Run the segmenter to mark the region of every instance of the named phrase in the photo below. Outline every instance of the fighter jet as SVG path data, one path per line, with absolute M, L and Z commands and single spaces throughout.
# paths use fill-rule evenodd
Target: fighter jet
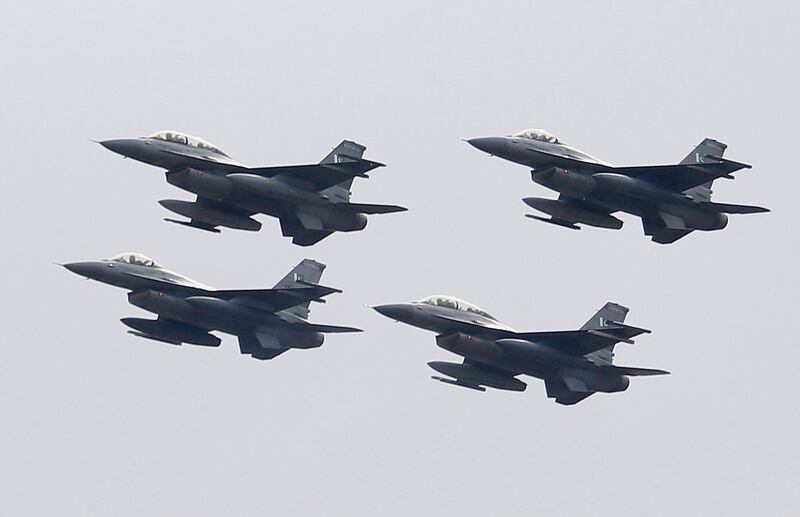
M 351 186 L 355 177 L 367 178 L 367 172 L 384 164 L 362 159 L 365 147 L 354 142 L 344 141 L 335 148 L 318 164 L 252 168 L 232 159 L 217 147 L 201 139 L 175 131 L 162 131 L 146 137 L 106 140 L 99 143 L 108 149 L 125 157 L 166 169 L 166 182 L 197 195 L 196 201 L 162 200 L 158 202 L 166 209 L 188 218 L 189 220 L 164 219 L 171 222 L 217 233 L 219 226 L 257 232 L 262 224 L 252 218 L 254 214 L 263 213 L 279 219 L 283 235 L 293 238 L 293 243 L 302 246 L 313 245 L 336 231 L 359 231 L 365 229 L 368 214 L 382 214 L 405 211 L 403 206 L 350 203 Z
M 510 136 L 476 138 L 468 140 L 471 145 L 491 155 L 530 167 L 532 180 L 560 193 L 558 200 L 531 197 L 522 199 L 527 205 L 551 216 L 547 218 L 530 214 L 526 217 L 572 229 L 580 229 L 579 224 L 611 229 L 620 229 L 624 222 L 610 214 L 620 211 L 641 217 L 645 234 L 661 245 L 672 243 L 696 230 L 712 231 L 724 228 L 729 220 L 726 214 L 747 214 L 770 211 L 763 207 L 711 202 L 712 184 L 716 178 L 733 179 L 732 173 L 752 166 L 721 158 L 727 145 L 707 138 L 677 165 L 617 167 L 566 144 L 551 134 L 539 129 L 527 129 Z
M 633 343 L 631 338 L 651 331 L 623 324 L 629 308 L 609 302 L 578 330 L 535 332 L 518 332 L 476 306 L 451 296 L 435 295 L 414 303 L 382 305 L 373 307 L 379 313 L 394 320 L 435 332 L 437 345 L 464 358 L 462 363 L 436 361 L 428 363 L 431 368 L 447 377 L 435 376 L 431 377 L 441 382 L 482 391 L 487 387 L 503 390 L 525 391 L 527 384 L 516 377 L 522 374 L 544 379 L 547 396 L 564 405 L 573 405 L 597 392 L 617 392 L 627 390 L 630 376 L 660 375 L 669 373 L 662 370 L 617 366 L 613 364 L 614 348 L 618 342 Z
M 184 343 L 215 347 L 220 345 L 221 339 L 209 332 L 214 330 L 238 336 L 241 353 L 263 360 L 272 359 L 290 349 L 307 349 L 320 347 L 324 340 L 324 333 L 362 332 L 356 328 L 315 324 L 307 322 L 310 301 L 324 302 L 323 297 L 342 291 L 317 284 L 325 268 L 324 264 L 308 259 L 303 260 L 272 289 L 218 290 L 166 269 L 146 256 L 136 253 L 124 253 L 107 260 L 68 263 L 63 265 L 69 271 L 93 280 L 127 289 L 129 302 L 133 305 L 158 315 L 158 319 L 124 318 L 120 321 L 133 330 L 128 332 L 136 336 L 176 345 Z

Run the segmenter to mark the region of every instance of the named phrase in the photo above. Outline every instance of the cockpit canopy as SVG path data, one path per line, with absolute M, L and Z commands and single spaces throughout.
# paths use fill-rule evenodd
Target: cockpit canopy
M 551 134 L 543 130 L 539 129 L 525 129 L 512 135 L 513 137 L 524 138 L 548 143 L 557 144 L 564 144 L 558 138 Z
M 202 139 L 176 131 L 171 131 L 161 131 L 148 136 L 147 138 L 156 139 L 177 143 L 211 151 L 217 154 L 228 157 L 228 155 L 223 152 L 218 148 L 212 145 L 208 142 Z
M 123 253 L 109 259 L 110 261 L 155 268 L 163 268 L 150 258 L 138 253 L 129 252 L 127 253 Z
M 445 295 L 433 295 L 425 298 L 417 303 L 421 303 L 454 309 L 477 314 L 496 321 L 496 319 L 485 311 L 474 305 L 454 297 Z

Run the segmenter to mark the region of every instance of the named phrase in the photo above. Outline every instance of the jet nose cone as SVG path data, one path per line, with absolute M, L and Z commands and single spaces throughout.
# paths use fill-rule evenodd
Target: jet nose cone
M 109 140 L 105 140 L 98 142 L 102 146 L 111 151 L 124 156 L 130 156 L 135 146 L 135 141 L 132 139 L 113 139 Z
M 92 276 L 91 274 L 94 269 L 94 264 L 91 262 L 76 262 L 72 263 L 62 264 L 62 266 L 71 272 L 88 278 Z
M 491 155 L 500 155 L 504 154 L 507 147 L 506 139 L 501 137 L 480 137 L 467 140 L 469 144 L 478 149 Z
M 397 321 L 405 321 L 408 317 L 409 309 L 407 305 L 403 304 L 388 304 L 386 305 L 380 305 L 371 307 L 377 312 L 384 316 Z

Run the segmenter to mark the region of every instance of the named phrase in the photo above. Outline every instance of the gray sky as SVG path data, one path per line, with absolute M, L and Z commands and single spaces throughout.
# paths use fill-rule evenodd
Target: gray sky
M 338 2 L 266 3 L 256 9 L 233 2 L 140 2 L 134 4 L 19 2 L 4 10 L 0 47 L 4 172 L 0 181 L 5 232 L 0 370 L 0 515 L 311 515 L 508 514 L 577 515 L 795 515 L 800 512 L 797 389 L 798 345 L 791 328 L 798 312 L 797 172 L 790 159 L 797 144 L 797 3 L 683 2 Z M 265 218 L 261 233 L 226 231 L 217 236 L 164 223 L 158 199 L 191 197 L 165 183 L 161 171 L 114 155 L 88 140 L 146 134 L 167 127 L 202 136 L 247 164 L 272 165 L 317 161 L 344 137 L 369 146 L 365 156 L 389 164 L 355 185 L 354 201 L 406 204 L 409 213 L 372 217 L 365 232 L 336 235 L 310 249 L 297 248 L 280 236 L 277 221 Z M 488 157 L 458 139 L 504 133 L 540 126 L 587 152 L 617 164 L 676 163 L 706 136 L 729 143 L 728 157 L 754 166 L 715 186 L 715 200 L 768 206 L 772 214 L 732 217 L 727 230 L 695 234 L 667 248 L 649 242 L 631 216 L 621 232 L 590 229 L 574 232 L 526 220 L 522 196 L 556 196 L 530 181 L 526 168 Z M 573 329 L 609 299 L 630 306 L 629 322 L 655 331 L 618 350 L 619 364 L 668 369 L 671 377 L 634 379 L 626 393 L 595 395 L 574 408 L 547 401 L 542 383 L 533 378 L 524 394 L 494 391 L 482 394 L 434 383 L 425 362 L 454 357 L 436 347 L 431 333 L 392 323 L 363 305 L 416 300 L 430 293 L 449 293 L 474 302 L 520 330 Z M 221 348 L 172 347 L 130 337 L 117 319 L 144 313 L 129 305 L 122 290 L 82 280 L 51 263 L 103 257 L 138 250 L 176 270 L 217 287 L 269 287 L 304 256 L 329 264 L 322 282 L 345 290 L 312 310 L 313 321 L 360 326 L 364 334 L 330 336 L 322 349 L 292 352 L 266 364 L 239 355 L 235 339 L 226 336 Z

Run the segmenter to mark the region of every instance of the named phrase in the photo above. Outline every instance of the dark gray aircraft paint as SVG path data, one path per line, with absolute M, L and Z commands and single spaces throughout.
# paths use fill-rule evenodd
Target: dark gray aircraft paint
M 129 290 L 128 299 L 131 304 L 158 315 L 156 320 L 137 318 L 123 318 L 121 322 L 134 330 L 128 331 L 133 335 L 177 345 L 184 343 L 208 346 L 219 346 L 222 340 L 209 332 L 214 330 L 238 336 L 241 354 L 248 354 L 257 359 L 271 359 L 290 349 L 305 349 L 321 347 L 325 333 L 360 332 L 358 328 L 314 324 L 307 322 L 310 301 L 323 302 L 322 297 L 342 291 L 318 284 L 326 265 L 307 259 L 303 260 L 272 289 L 219 290 L 204 285 L 164 268 L 145 256 L 135 253 L 124 253 L 111 259 L 63 264 L 69 271 L 94 280 Z
M 219 233 L 219 226 L 243 230 L 258 231 L 262 224 L 251 217 L 261 212 L 279 219 L 283 235 L 293 238 L 293 243 L 302 246 L 311 246 L 336 231 L 361 231 L 367 226 L 367 214 L 381 214 L 405 211 L 403 206 L 350 203 L 351 187 L 354 177 L 368 178 L 366 172 L 384 165 L 361 158 L 366 147 L 350 141 L 343 141 L 318 164 L 251 168 L 232 159 L 218 148 L 201 139 L 174 131 L 162 131 L 147 137 L 106 140 L 99 143 L 110 150 L 129 158 L 166 169 L 166 178 L 169 183 L 197 195 L 195 201 L 171 200 L 158 201 L 164 208 L 188 218 L 188 221 L 165 219 L 171 222 Z
M 627 367 L 613 365 L 614 347 L 618 342 L 633 343 L 631 338 L 651 331 L 623 324 L 629 308 L 609 302 L 578 330 L 539 332 L 518 332 L 500 322 L 485 311 L 471 304 L 450 296 L 434 295 L 419 302 L 374 306 L 374 310 L 394 320 L 435 332 L 437 345 L 464 358 L 462 363 L 436 361 L 427 364 L 433 369 L 446 377 L 434 376 L 433 379 L 449 384 L 485 391 L 485 387 L 514 391 L 524 391 L 528 385 L 515 377 L 522 374 L 544 379 L 548 397 L 560 404 L 569 405 L 575 404 L 596 392 L 615 392 L 627 390 L 630 376 L 660 375 L 669 373 L 662 370 Z
M 530 218 L 573 229 L 579 229 L 578 223 L 609 229 L 620 229 L 624 222 L 610 214 L 621 211 L 641 217 L 645 234 L 657 243 L 670 244 L 696 230 L 712 231 L 724 228 L 729 220 L 726 214 L 747 214 L 770 211 L 763 207 L 711 202 L 712 184 L 716 178 L 733 179 L 732 173 L 751 166 L 722 158 L 727 145 L 707 138 L 677 165 L 616 167 L 566 144 L 547 132 L 536 129 L 527 129 L 510 136 L 476 138 L 468 140 L 471 145 L 487 153 L 531 168 L 533 181 L 560 193 L 558 200 L 533 197 L 522 199 L 527 205 L 551 216 L 547 218 L 529 214 Z

